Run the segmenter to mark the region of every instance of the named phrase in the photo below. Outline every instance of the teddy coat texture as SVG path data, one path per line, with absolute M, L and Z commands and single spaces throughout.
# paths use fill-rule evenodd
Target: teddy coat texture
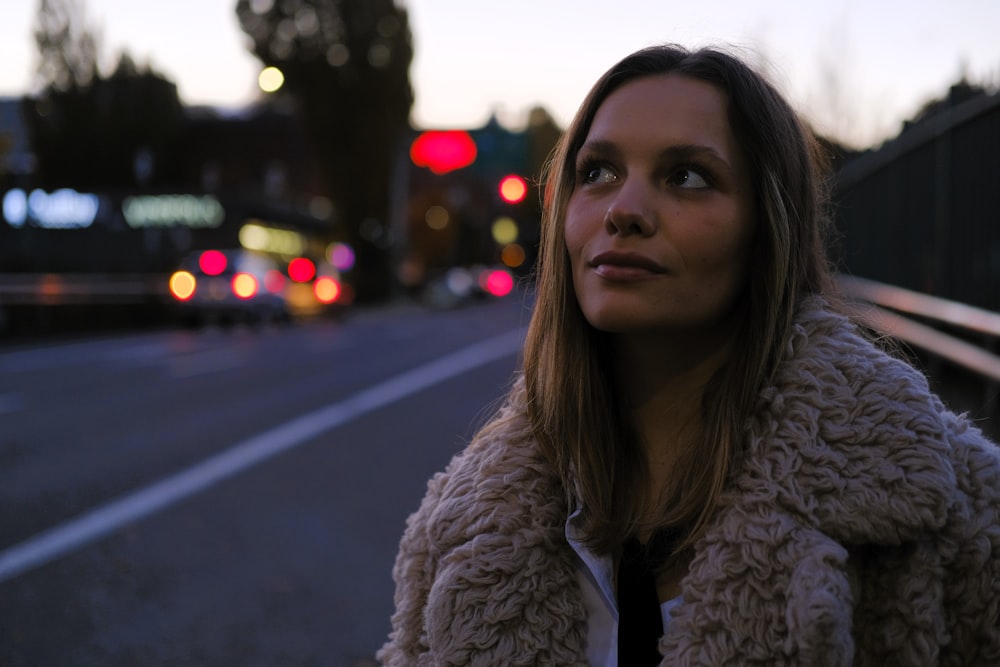
M 696 544 L 696 554 L 682 585 L 683 603 L 676 608 L 660 647 L 667 665 L 1000 665 L 1000 454 L 971 423 L 945 409 L 918 371 L 877 349 L 846 320 L 813 299 L 803 307 L 773 384 L 763 391 L 741 455 L 713 522 Z M 576 576 L 575 555 L 565 540 L 566 494 L 559 479 L 537 450 L 524 417 L 523 393 L 516 386 L 493 428 L 487 428 L 431 482 L 420 508 L 408 520 L 393 573 L 397 585 L 391 636 L 378 655 L 385 665 L 586 665 L 586 614 Z

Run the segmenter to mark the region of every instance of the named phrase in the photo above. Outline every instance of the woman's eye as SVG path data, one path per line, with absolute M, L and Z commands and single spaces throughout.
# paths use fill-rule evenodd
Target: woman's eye
M 580 171 L 581 182 L 585 184 L 604 183 L 612 182 L 616 179 L 613 172 L 605 166 L 601 165 L 585 165 Z
M 691 168 L 686 167 L 677 170 L 670 176 L 669 180 L 671 184 L 682 188 L 693 189 L 702 189 L 710 187 L 708 181 L 697 171 Z

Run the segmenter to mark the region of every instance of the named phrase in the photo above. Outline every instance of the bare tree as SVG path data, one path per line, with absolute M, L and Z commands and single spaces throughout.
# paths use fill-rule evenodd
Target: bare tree
M 38 56 L 36 71 L 36 82 L 39 88 L 65 91 L 88 86 L 98 75 L 99 38 L 96 32 L 87 26 L 83 0 L 39 0 L 34 33 Z

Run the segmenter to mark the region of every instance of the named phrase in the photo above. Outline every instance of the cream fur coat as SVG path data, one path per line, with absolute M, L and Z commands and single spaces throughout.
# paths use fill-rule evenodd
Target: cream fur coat
M 684 603 L 676 609 L 661 647 L 665 665 L 1000 665 L 1000 454 L 974 427 L 945 409 L 917 371 L 875 349 L 844 319 L 814 302 L 803 309 L 773 386 L 764 391 L 736 473 L 682 583 Z M 517 387 L 497 420 L 431 481 L 419 510 L 409 518 L 393 573 L 397 586 L 391 636 L 378 657 L 387 665 L 585 665 L 586 620 L 571 550 L 563 537 L 567 510 L 562 484 L 536 451 L 523 415 L 523 393 Z

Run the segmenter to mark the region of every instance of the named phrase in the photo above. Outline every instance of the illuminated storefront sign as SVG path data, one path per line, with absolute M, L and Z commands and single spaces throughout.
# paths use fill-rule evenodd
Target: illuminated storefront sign
M 135 228 L 178 226 L 194 228 L 220 227 L 224 219 L 225 213 L 221 204 L 214 196 L 208 195 L 201 196 L 177 194 L 178 195 L 147 195 L 126 197 L 122 205 L 122 211 L 128 226 Z
M 28 225 L 50 229 L 75 229 L 90 227 L 97 217 L 101 199 L 95 194 L 78 192 L 71 189 L 60 189 L 50 193 L 39 189 L 27 193 L 18 187 L 5 193 L 2 204 L 3 216 L 10 226 L 20 228 Z
M 257 221 L 244 224 L 239 231 L 240 244 L 246 249 L 288 256 L 296 256 L 304 253 L 306 244 L 301 234 L 290 230 L 279 229 L 261 224 Z

